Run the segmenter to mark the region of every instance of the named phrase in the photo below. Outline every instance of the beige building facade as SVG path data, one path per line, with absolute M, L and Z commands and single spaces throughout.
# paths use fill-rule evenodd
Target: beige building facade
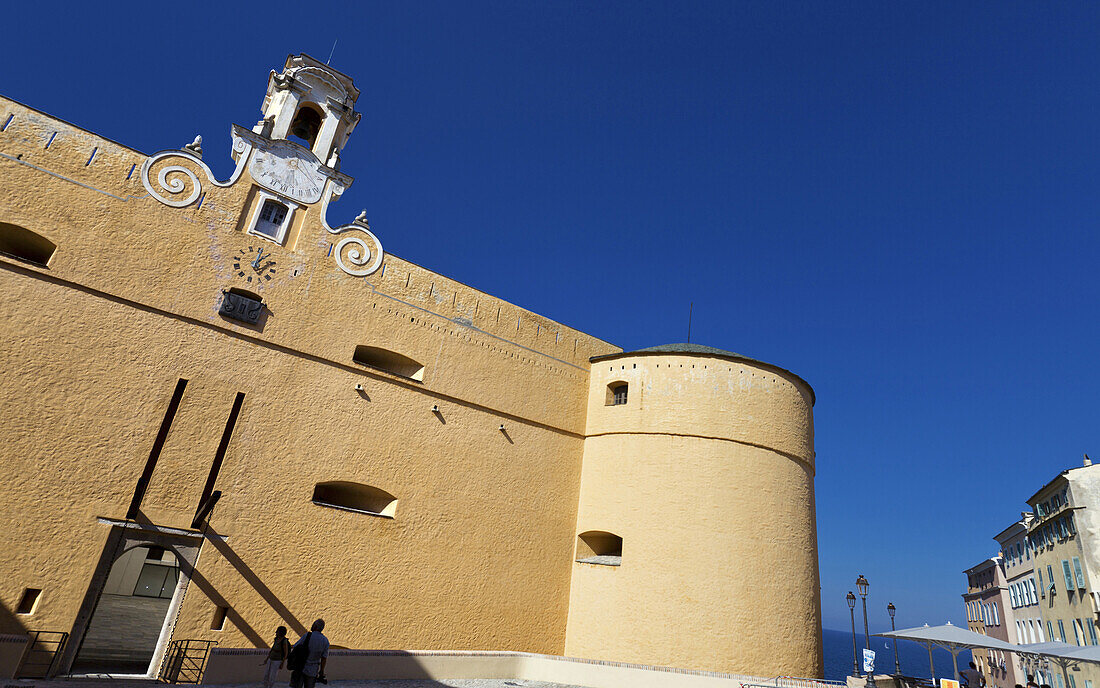
M 781 368 L 721 350 L 684 344 L 629 352 L 387 253 L 365 217 L 334 206 L 353 180 L 341 167 L 340 153 L 359 123 L 353 79 L 303 54 L 270 74 L 258 124 L 232 128 L 235 171 L 219 181 L 203 160 L 201 142 L 148 156 L 0 97 L 0 364 L 1 429 L 9 471 L 0 510 L 7 527 L 0 556 L 0 636 L 46 631 L 69 635 L 48 669 L 53 673 L 118 672 L 153 676 L 179 641 L 216 641 L 221 648 L 263 648 L 281 624 L 295 637 L 320 615 L 335 646 L 363 649 L 511 650 L 770 676 L 821 676 L 822 658 L 814 496 L 813 391 L 803 379 Z M 113 633 L 120 617 L 144 620 Z
M 1042 619 L 1047 638 L 1077 645 L 1099 645 L 1097 595 L 1100 589 L 1094 586 L 1093 564 L 1097 544 L 1087 531 L 1100 523 L 1096 512 L 1100 507 L 1100 468 L 1088 465 L 1064 471 L 1026 500 L 1034 513 L 1028 524 L 1028 540 L 1031 546 L 1040 598 Z M 1067 673 L 1069 685 L 1064 687 L 1066 680 L 1058 671 L 1052 671 L 1055 688 L 1092 688 L 1100 683 L 1100 668 L 1093 664 L 1082 663 Z
M 1012 611 L 1006 603 L 1007 589 L 1002 559 L 994 556 L 965 571 L 968 579 L 968 591 L 963 597 L 966 605 L 969 630 L 1010 642 L 1009 632 L 1014 622 Z M 1009 656 L 999 650 L 985 649 L 973 649 L 972 656 L 977 668 L 986 678 L 987 685 L 999 688 L 1011 688 L 1020 681 L 1015 680 L 1015 668 Z
M 1031 550 L 1027 534 L 1032 515 L 1024 512 L 1019 520 L 994 537 L 1000 545 L 1005 591 L 1002 600 L 1006 608 L 1006 618 L 1004 639 L 1015 644 L 1030 644 L 1046 642 L 1046 637 L 1042 622 L 1039 592 Z M 1052 680 L 1041 667 L 1035 666 L 1026 657 L 1018 656 L 1011 663 L 1006 683 L 1026 685 L 1029 674 L 1041 683 L 1048 683 Z
M 1026 500 L 1031 510 L 995 537 L 1001 548 L 1000 555 L 966 571 L 969 589 L 964 596 L 970 629 L 1022 645 L 1055 641 L 1080 646 L 1100 646 L 1100 590 L 1094 583 L 1100 573 L 1100 544 L 1095 535 L 1100 532 L 1100 470 L 1086 456 L 1083 465 L 1063 471 Z M 1024 683 L 1030 675 L 1053 688 L 1093 688 L 1100 685 L 1100 666 L 1083 661 L 1065 671 L 1054 663 L 1023 655 L 1001 666 L 1001 657 L 975 650 L 974 655 L 988 681 L 1000 686 L 1002 680 Z

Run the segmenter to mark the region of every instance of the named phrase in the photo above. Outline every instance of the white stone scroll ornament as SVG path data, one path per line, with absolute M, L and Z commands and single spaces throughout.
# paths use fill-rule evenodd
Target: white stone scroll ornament
M 253 144 L 233 134 L 233 151 L 237 158 L 237 165 L 230 179 L 224 182 L 217 181 L 211 170 L 192 149 L 168 150 L 155 153 L 144 161 L 141 171 L 141 182 L 152 197 L 168 206 L 179 208 L 188 206 L 196 201 L 202 193 L 202 184 L 197 174 L 191 168 L 178 164 L 171 164 L 160 167 L 153 180 L 150 175 L 155 165 L 162 160 L 175 157 L 201 168 L 210 183 L 219 187 L 227 187 L 233 184 L 240 176 L 248 159 Z M 154 180 L 158 188 L 154 188 Z
M 229 187 L 238 180 L 248 162 L 254 144 L 233 132 L 233 151 L 238 164 L 228 181 L 220 182 L 215 179 L 210 168 L 190 149 L 161 151 L 146 159 L 141 170 L 141 182 L 153 198 L 171 207 L 182 208 L 194 203 L 202 194 L 202 183 L 195 172 L 180 164 L 165 165 L 155 174 L 155 180 L 166 195 L 155 189 L 150 175 L 156 163 L 174 156 L 201 168 L 210 183 L 219 187 Z M 338 266 L 349 275 L 360 277 L 372 274 L 380 268 L 384 258 L 382 244 L 370 229 L 364 210 L 352 223 L 334 228 L 327 223 L 328 206 L 332 198 L 343 193 L 346 187 L 330 178 L 322 195 L 321 222 L 327 232 L 336 235 L 347 235 L 335 241 L 333 255 Z
M 334 180 L 330 180 L 323 196 L 321 212 L 321 221 L 327 232 L 336 235 L 348 235 L 335 241 L 332 253 L 338 266 L 347 274 L 359 277 L 370 275 L 380 268 L 384 258 L 384 252 L 380 242 L 370 229 L 365 210 L 360 213 L 352 223 L 335 228 L 330 227 L 327 221 L 327 214 L 330 201 L 344 192 L 345 187 Z

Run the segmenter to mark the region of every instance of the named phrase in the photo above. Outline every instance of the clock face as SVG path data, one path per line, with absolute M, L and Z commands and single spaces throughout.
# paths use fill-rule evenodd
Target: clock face
M 315 203 L 320 199 L 326 176 L 320 172 L 320 164 L 312 155 L 289 143 L 276 141 L 271 143 L 269 150 L 257 150 L 253 155 L 249 165 L 249 170 L 254 180 L 266 188 L 303 203 Z
M 234 258 L 233 267 L 236 276 L 243 279 L 248 283 L 260 286 L 273 278 L 276 272 L 276 261 L 272 259 L 271 252 L 264 253 L 264 246 L 255 247 L 249 246 L 247 250 L 241 249 Z

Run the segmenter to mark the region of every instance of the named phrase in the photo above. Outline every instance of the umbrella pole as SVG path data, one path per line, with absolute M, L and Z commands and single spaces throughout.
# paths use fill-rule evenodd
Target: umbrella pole
M 932 685 L 935 686 L 935 674 L 933 656 L 933 650 L 932 645 L 930 642 L 927 646 L 930 664 L 931 677 Z
M 954 669 L 954 680 L 959 682 L 960 678 L 957 663 L 957 655 L 961 650 L 963 648 L 954 647 L 956 648 L 951 649 L 953 669 Z M 970 687 L 973 688 L 978 688 L 976 687 Z
M 1069 662 L 1059 662 L 1060 666 L 1061 666 L 1065 684 L 1065 688 L 1071 688 L 1068 674 L 1067 669 Z

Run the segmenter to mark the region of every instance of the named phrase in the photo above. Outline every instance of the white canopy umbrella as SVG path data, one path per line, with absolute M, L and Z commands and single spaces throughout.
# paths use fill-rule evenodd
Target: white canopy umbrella
M 1084 646 L 1080 647 L 1070 645 L 1069 654 L 1080 661 L 1095 663 L 1100 663 L 1100 646 Z
M 944 648 L 952 654 L 955 681 L 960 679 L 957 664 L 957 656 L 959 652 L 969 649 L 993 649 L 1009 652 L 1018 652 L 1018 646 L 955 626 L 949 622 L 942 626 L 930 627 L 926 624 L 920 627 L 875 634 L 877 636 L 908 640 L 923 644 L 928 648 L 933 681 L 934 681 L 934 665 L 932 665 L 932 646 L 938 646 Z
M 1059 641 L 1048 641 L 1050 642 L 1017 645 L 1015 652 L 1024 656 L 1037 658 L 1042 657 L 1047 658 L 1061 668 L 1065 686 L 1069 688 L 1068 668 L 1080 662 L 1087 662 L 1100 663 L 1100 647 L 1083 647 Z

